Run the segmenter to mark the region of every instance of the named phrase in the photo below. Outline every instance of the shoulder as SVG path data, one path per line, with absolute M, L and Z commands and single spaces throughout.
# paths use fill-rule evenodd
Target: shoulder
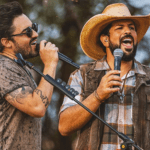
M 91 62 L 80 65 L 80 68 L 75 70 L 75 71 L 71 73 L 71 75 L 84 74 L 90 69 L 93 67 L 91 66 L 95 66 L 94 63 L 95 65 L 95 61 L 93 62 Z
M 13 60 L 7 57 L 0 55 L 0 66 L 1 70 L 0 71 L 1 71 L 1 75 L 4 74 L 6 75 L 7 73 L 7 76 L 12 76 L 12 74 L 15 75 L 16 74 L 18 76 L 22 76 L 24 73 L 23 69 Z
M 141 64 L 140 62 L 136 61 L 135 61 L 138 65 L 138 70 L 140 70 L 146 74 L 143 76 L 145 78 L 146 82 L 148 81 L 149 83 L 150 79 L 150 67 L 147 65 Z
M 0 76 L 1 74 L 0 79 L 0 84 L 1 82 L 0 87 L 6 88 L 4 87 L 10 87 L 10 85 L 16 85 L 16 86 L 26 82 L 28 80 L 24 80 L 26 79 L 26 75 L 24 70 L 14 61 L 4 56 L 1 56 L 0 54 Z M 28 84 L 24 84 L 26 85 Z
M 142 68 L 146 73 L 149 72 L 150 72 L 150 66 L 146 65 L 141 63 L 136 60 L 135 61 L 138 65 L 142 67 Z
M 92 61 L 94 62 L 90 62 L 85 64 L 80 65 L 80 71 L 84 73 L 88 72 L 89 70 L 93 68 L 93 70 L 96 64 L 96 61 Z

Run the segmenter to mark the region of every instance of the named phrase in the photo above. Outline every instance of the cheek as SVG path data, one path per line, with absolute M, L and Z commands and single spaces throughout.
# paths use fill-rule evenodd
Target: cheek
M 20 42 L 24 44 L 25 44 L 29 43 L 31 39 L 26 36 L 28 35 L 25 35 L 23 39 L 22 37 L 22 40 Z
M 25 51 L 29 51 L 29 50 L 31 46 L 30 44 L 29 46 L 29 40 L 25 40 L 21 42 L 20 45 L 21 48 L 27 50 Z
M 20 46 L 21 47 L 28 47 L 29 46 L 29 42 L 31 41 L 27 40 L 23 39 L 25 40 L 22 40 L 18 41 L 18 43 Z
M 133 32 L 132 35 L 134 39 L 136 45 L 137 41 L 137 33 L 135 32 Z
M 115 44 L 119 44 L 120 42 L 120 36 L 116 34 L 110 37 L 110 42 Z

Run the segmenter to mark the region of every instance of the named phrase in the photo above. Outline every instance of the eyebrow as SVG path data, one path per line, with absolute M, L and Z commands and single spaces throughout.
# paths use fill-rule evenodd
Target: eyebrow
M 30 27 L 29 25 L 27 28 L 23 29 L 21 33 L 25 31 L 26 29 Z M 33 24 L 32 22 L 31 29 Z
M 22 33 L 23 32 L 28 28 L 30 27 L 28 27 L 24 29 L 20 32 Z

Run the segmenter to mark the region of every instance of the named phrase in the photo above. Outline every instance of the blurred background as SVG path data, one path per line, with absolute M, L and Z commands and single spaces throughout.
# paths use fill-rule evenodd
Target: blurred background
M 38 40 L 39 42 L 44 39 L 53 43 L 59 48 L 60 52 L 64 54 L 70 58 L 75 62 L 79 64 L 88 63 L 86 62 L 93 61 L 83 53 L 79 42 L 79 38 L 82 28 L 86 21 L 94 15 L 101 13 L 105 7 L 109 4 L 121 2 L 127 5 L 132 15 L 146 15 L 150 13 L 150 0 L 88 0 L 17 0 L 22 6 L 25 14 L 34 22 L 39 23 L 39 36 Z M 55 88 L 54 89 L 52 100 L 47 110 L 46 115 L 42 119 L 42 150 L 73 150 L 73 146 L 75 142 L 76 138 L 76 133 L 68 137 L 64 137 L 59 134 L 58 129 L 58 116 L 60 107 L 63 101 L 63 94 Z M 149 65 L 150 63 L 150 28 L 138 46 L 138 50 L 136 55 L 136 59 L 140 62 Z M 67 82 L 70 74 L 72 72 L 76 69 L 65 62 L 59 61 L 57 69 L 56 78 L 60 78 L 66 82 Z M 31 62 L 42 71 L 43 65 L 39 57 L 29 60 Z M 31 71 L 34 75 L 35 80 L 38 83 L 40 79 L 40 76 Z M 0 4 L 15 1 L 13 0 L 0 0 Z

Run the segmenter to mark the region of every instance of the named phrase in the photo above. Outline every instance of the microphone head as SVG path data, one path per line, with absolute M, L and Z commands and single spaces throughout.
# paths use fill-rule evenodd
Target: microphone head
M 113 53 L 114 57 L 121 57 L 122 59 L 123 55 L 123 51 L 122 50 L 118 48 L 119 49 L 115 49 Z
M 37 43 L 36 46 L 36 51 L 39 52 L 40 48 L 40 43 Z M 44 43 L 46 47 L 46 43 L 48 42 Z
M 36 51 L 39 52 L 40 46 L 39 48 L 40 44 L 38 42 L 36 45 Z

